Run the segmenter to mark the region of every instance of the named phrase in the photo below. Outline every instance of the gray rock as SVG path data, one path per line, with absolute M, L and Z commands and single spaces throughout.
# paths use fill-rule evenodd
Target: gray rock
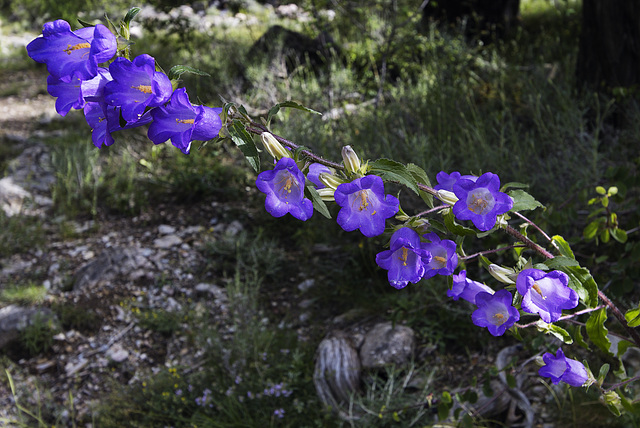
M 170 248 L 174 246 L 180 245 L 183 240 L 176 235 L 170 234 L 154 240 L 154 247 L 164 249 Z
M 361 364 L 365 368 L 378 368 L 389 364 L 404 365 L 410 361 L 415 345 L 415 334 L 411 328 L 404 326 L 393 326 L 391 322 L 376 324 L 366 335 L 360 351 Z
M 308 291 L 311 288 L 315 285 L 315 279 L 307 279 L 298 284 L 297 288 L 301 291 L 304 292 Z
M 0 350 L 11 342 L 19 338 L 20 334 L 27 326 L 32 325 L 38 319 L 45 321 L 55 320 L 55 315 L 47 308 L 35 308 L 23 307 L 16 305 L 10 305 L 0 309 Z
M 158 228 L 158 230 L 159 234 L 164 235 L 174 234 L 176 230 L 175 228 L 169 225 L 160 225 Z
M 337 329 L 320 342 L 316 354 L 316 361 L 313 379 L 318 396 L 323 403 L 335 411 L 339 409 L 341 404 L 348 403 L 351 395 L 359 389 L 361 374 L 361 364 L 356 350 L 347 335 Z
M 106 352 L 106 356 L 111 360 L 117 363 L 121 363 L 126 360 L 129 356 L 129 352 L 123 348 L 123 346 L 119 344 L 115 344 L 109 348 Z
M 23 211 L 23 207 L 25 200 L 32 199 L 31 193 L 15 183 L 12 177 L 6 177 L 0 180 L 0 207 L 5 213 L 9 217 L 19 214 Z
M 77 271 L 74 277 L 74 282 L 73 291 L 79 291 L 96 287 L 111 281 L 118 275 L 122 275 L 126 277 L 135 279 L 145 276 L 151 276 L 154 268 L 152 263 L 143 255 L 144 249 L 132 247 L 123 248 L 113 247 L 107 249 L 96 258 L 85 264 Z

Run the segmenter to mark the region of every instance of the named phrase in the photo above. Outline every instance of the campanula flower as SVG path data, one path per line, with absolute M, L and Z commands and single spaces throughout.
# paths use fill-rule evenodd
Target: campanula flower
M 300 220 L 305 221 L 311 217 L 313 213 L 313 204 L 309 199 L 304 197 L 305 181 L 304 175 L 300 170 L 293 159 L 288 157 L 285 157 L 280 159 L 273 170 L 265 171 L 259 174 L 256 181 L 256 185 L 259 190 L 267 195 L 265 206 L 267 211 L 275 217 L 281 217 L 288 213 Z
M 54 78 L 69 82 L 78 78 L 82 80 L 88 80 L 96 76 L 98 64 L 108 61 L 115 55 L 117 48 L 116 38 L 106 26 L 98 24 L 94 27 L 87 27 L 72 32 L 69 23 L 63 20 L 57 20 L 45 24 L 43 28 L 43 36 L 35 39 L 27 45 L 28 55 L 36 62 L 45 63 L 49 72 Z
M 313 183 L 317 189 L 322 189 L 326 187 L 320 180 L 319 175 L 322 173 L 333 174 L 333 171 L 328 167 L 319 163 L 313 163 L 309 166 L 309 170 L 307 175 L 307 179 Z
M 445 171 L 440 171 L 436 176 L 438 184 L 433 188 L 436 190 L 443 190 L 453 192 L 453 185 L 461 178 L 470 180 L 475 182 L 478 177 L 471 175 L 463 175 L 459 172 L 455 171 L 448 175 Z
M 352 146 L 347 145 L 342 148 L 341 153 L 343 160 L 344 166 L 346 171 L 350 173 L 361 173 L 361 160 L 355 152 L 351 147 Z
M 576 360 L 565 357 L 563 351 L 559 348 L 555 356 L 551 353 L 547 352 L 542 356 L 545 365 L 540 368 L 538 372 L 540 376 L 551 378 L 552 384 L 557 384 L 561 381 L 575 387 L 581 387 L 588 379 L 587 370 L 583 364 Z
M 452 289 L 447 291 L 447 295 L 455 300 L 459 300 L 461 298 L 471 303 L 476 304 L 476 295 L 481 292 L 485 292 L 490 294 L 494 294 L 494 290 L 482 283 L 470 279 L 466 277 L 467 271 L 463 270 L 458 274 L 453 276 L 453 284 Z
M 83 108 L 86 102 L 94 100 L 102 96 L 102 88 L 107 81 L 111 80 L 108 70 L 104 68 L 98 68 L 98 74 L 90 80 L 82 80 L 77 72 L 70 81 L 66 82 L 49 74 L 47 78 L 47 89 L 50 95 L 57 98 L 55 106 L 56 110 L 61 116 L 65 116 L 72 109 L 79 109 Z
M 548 273 L 537 269 L 525 269 L 519 273 L 516 282 L 516 287 L 519 293 L 523 296 L 521 308 L 526 312 L 539 314 L 542 320 L 547 323 L 551 323 L 556 321 L 561 317 L 563 309 L 573 309 L 578 305 L 579 297 L 575 291 L 568 287 L 568 276 L 563 272 L 555 270 Z
M 173 145 L 181 150 L 184 154 L 189 154 L 192 140 L 198 140 L 205 141 L 216 137 L 221 129 L 222 125 L 219 113 L 223 110 L 200 105 L 195 107 L 190 103 L 185 88 L 181 88 L 174 91 L 168 104 L 151 110 L 151 115 L 153 119 L 148 131 L 148 137 L 155 144 L 160 144 L 170 139 Z
M 270 132 L 264 132 L 260 135 L 263 145 L 267 151 L 276 161 L 284 157 L 292 157 L 291 152 L 280 143 Z
M 512 296 L 510 292 L 504 289 L 498 291 L 494 294 L 483 292 L 478 293 L 475 298 L 475 303 L 479 308 L 472 313 L 472 320 L 475 325 L 481 327 L 487 327 L 490 333 L 494 336 L 502 336 L 506 330 L 515 324 L 520 318 L 519 312 L 512 304 Z
M 120 130 L 128 129 L 148 124 L 152 120 L 151 115 L 147 112 L 136 122 L 127 123 L 124 127 L 120 127 L 120 108 L 111 106 L 98 102 L 87 102 L 84 107 L 85 119 L 92 129 L 92 140 L 95 146 L 99 148 L 103 146 L 109 146 L 113 144 L 114 140 L 110 133 Z
M 385 228 L 385 220 L 394 216 L 399 210 L 399 202 L 396 197 L 389 194 L 385 195 L 383 180 L 379 177 L 372 174 L 356 179 L 349 183 L 340 184 L 334 193 L 334 197 L 337 204 L 342 207 L 337 216 L 337 223 L 346 231 L 360 230 L 362 234 L 368 237 L 372 237 L 382 234 Z
M 106 84 L 104 90 L 105 100 L 109 105 L 121 107 L 122 117 L 126 122 L 135 122 L 141 118 L 147 107 L 155 107 L 163 105 L 171 97 L 173 90 L 169 78 L 163 73 L 155 71 L 155 61 L 153 57 L 145 54 L 137 56 L 132 62 L 120 56 L 108 67 L 113 80 Z
M 376 255 L 376 263 L 382 268 L 388 270 L 388 279 L 390 284 L 397 289 L 401 289 L 407 286 L 409 282 L 416 283 L 420 281 L 424 275 L 426 268 L 432 257 L 430 253 L 425 249 L 418 233 L 409 227 L 404 227 L 397 230 L 392 236 L 390 242 L 390 250 L 382 251 Z
M 495 174 L 488 172 L 480 176 L 476 181 L 466 178 L 460 178 L 453 186 L 453 191 L 459 199 L 453 207 L 453 212 L 456 217 L 461 220 L 471 220 L 476 227 L 482 231 L 487 231 L 493 228 L 497 220 L 497 216 L 507 212 L 513 207 L 513 200 L 506 194 L 499 191 L 500 183 L 499 177 Z
M 439 236 L 435 233 L 430 233 L 423 236 L 431 242 L 424 243 L 424 247 L 431 253 L 432 258 L 428 265 L 427 270 L 425 273 L 425 278 L 430 278 L 438 274 L 446 276 L 453 274 L 458 262 L 456 251 L 456 245 L 454 241 L 448 240 L 441 240 Z

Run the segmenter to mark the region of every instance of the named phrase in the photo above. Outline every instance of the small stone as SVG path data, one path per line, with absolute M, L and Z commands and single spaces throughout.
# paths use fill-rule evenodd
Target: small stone
M 174 246 L 179 245 L 183 242 L 182 241 L 178 236 L 174 235 L 167 235 L 160 238 L 154 240 L 154 245 L 156 248 L 160 248 L 164 249 L 173 247 Z
M 167 235 L 174 234 L 176 230 L 174 227 L 167 225 L 160 225 L 158 228 L 158 230 L 159 234 L 163 235 Z
M 300 291 L 305 292 L 307 291 L 315 285 L 315 279 L 307 279 L 300 283 L 297 287 Z
M 394 364 L 400 366 L 407 364 L 411 358 L 414 349 L 415 335 L 411 328 L 404 326 L 395 326 L 390 322 L 376 324 L 367 334 L 360 350 L 360 354 L 362 366 L 366 368 L 375 368 L 382 367 L 389 364 Z
M 124 349 L 121 344 L 115 344 L 109 348 L 106 353 L 107 358 L 117 363 L 121 363 L 127 359 L 130 353 Z

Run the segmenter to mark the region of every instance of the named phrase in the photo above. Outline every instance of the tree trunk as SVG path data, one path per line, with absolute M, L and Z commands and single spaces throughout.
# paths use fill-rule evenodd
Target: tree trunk
M 640 84 L 640 0 L 583 0 L 583 20 L 576 74 L 580 88 L 585 86 L 607 92 L 614 87 L 630 87 Z

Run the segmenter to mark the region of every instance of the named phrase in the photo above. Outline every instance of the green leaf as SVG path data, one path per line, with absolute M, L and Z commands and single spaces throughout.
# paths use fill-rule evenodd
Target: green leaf
M 184 65 L 174 65 L 169 71 L 168 76 L 170 80 L 175 80 L 179 79 L 181 75 L 185 73 L 189 73 L 202 76 L 210 76 L 210 74 L 192 67 Z
M 514 200 L 514 204 L 510 212 L 516 212 L 526 210 L 532 210 L 540 207 L 544 208 L 544 206 L 532 196 L 526 192 L 522 190 L 513 190 L 507 193 Z
M 611 235 L 614 239 L 620 243 L 626 243 L 627 239 L 628 239 L 626 231 L 623 230 L 618 228 L 614 228 L 616 229 L 611 229 Z
M 593 221 L 586 226 L 583 232 L 583 235 L 585 239 L 590 240 L 594 239 L 598 231 L 600 222 L 596 221 Z
M 83 20 L 79 18 L 77 18 L 77 20 L 84 28 L 91 27 L 95 26 L 95 25 L 89 22 Z
M 416 165 L 412 163 L 408 163 L 406 166 L 407 171 L 411 174 L 418 183 L 422 183 L 429 187 L 432 187 L 429 179 L 426 173 L 423 169 Z M 434 207 L 433 199 L 433 195 L 422 190 L 419 190 L 419 195 L 427 205 L 430 209 Z
M 572 330 L 572 337 L 573 337 L 576 344 L 588 350 L 589 350 L 589 346 L 584 340 L 582 333 L 582 326 L 575 326 Z
M 564 238 L 558 235 L 552 236 L 552 240 L 556 245 L 563 256 L 575 259 L 575 257 L 569 245 Z
M 559 269 L 566 266 L 579 266 L 579 263 L 574 259 L 563 256 L 558 256 L 554 258 L 544 261 L 544 264 L 550 268 L 548 269 Z
M 631 347 L 635 345 L 633 343 L 626 340 L 622 340 L 618 342 L 617 351 L 617 357 L 620 358 L 625 354 L 629 347 Z
M 557 269 L 564 272 L 569 276 L 569 287 L 577 292 L 582 302 L 589 308 L 595 308 L 598 303 L 598 288 L 595 281 L 587 269 L 579 266 L 561 266 Z
M 634 328 L 640 325 L 640 307 L 638 308 L 628 310 L 625 314 L 625 318 L 629 327 L 633 327 Z
M 417 181 L 404 164 L 388 159 L 383 158 L 369 163 L 371 173 L 379 176 L 384 180 L 397 182 L 405 186 L 411 190 L 416 194 L 419 194 L 419 190 L 417 186 Z
M 607 193 L 604 187 L 600 186 L 597 186 L 595 189 L 597 193 L 601 195 L 605 195 Z
M 598 385 L 602 385 L 603 382 L 610 369 L 610 366 L 607 362 L 600 367 L 599 374 L 597 378 Z
M 605 308 L 602 308 L 597 311 L 592 312 L 591 315 L 587 321 L 586 326 L 587 333 L 591 341 L 602 350 L 606 353 L 610 355 L 610 348 L 611 344 L 607 336 L 608 329 L 604 325 L 607 319 L 607 314 Z
M 453 213 L 449 209 L 449 211 L 444 217 L 444 222 L 446 227 L 448 231 L 456 235 L 461 236 L 465 236 L 476 235 L 475 231 L 469 228 L 463 226 L 459 224 L 455 221 L 455 217 Z
M 569 332 L 555 324 L 548 324 L 541 320 L 538 320 L 535 325 L 539 332 L 546 334 L 550 334 L 562 341 L 566 344 L 573 344 L 573 339 L 569 333 Z
M 519 189 L 529 188 L 530 186 L 527 184 L 516 182 L 509 182 L 505 184 L 499 189 L 501 193 L 502 192 L 506 192 L 506 190 L 510 188 Z
M 241 122 L 236 120 L 226 127 L 231 138 L 238 148 L 241 150 L 250 166 L 258 173 L 260 170 L 260 158 L 256 147 L 250 134 L 246 130 Z
M 325 217 L 331 219 L 331 215 L 324 201 L 323 201 L 314 186 L 310 185 L 305 187 L 309 193 L 315 210 L 317 211 Z
M 141 10 L 140 8 L 136 7 L 132 7 L 127 13 L 124 18 L 123 21 L 125 25 L 129 26 L 130 23 Z
M 279 112 L 281 108 L 292 108 L 296 109 L 315 114 L 321 115 L 323 114 L 319 112 L 304 106 L 296 102 L 292 101 L 286 101 L 277 104 L 269 110 L 267 118 L 267 123 L 270 123 L 273 117 Z

